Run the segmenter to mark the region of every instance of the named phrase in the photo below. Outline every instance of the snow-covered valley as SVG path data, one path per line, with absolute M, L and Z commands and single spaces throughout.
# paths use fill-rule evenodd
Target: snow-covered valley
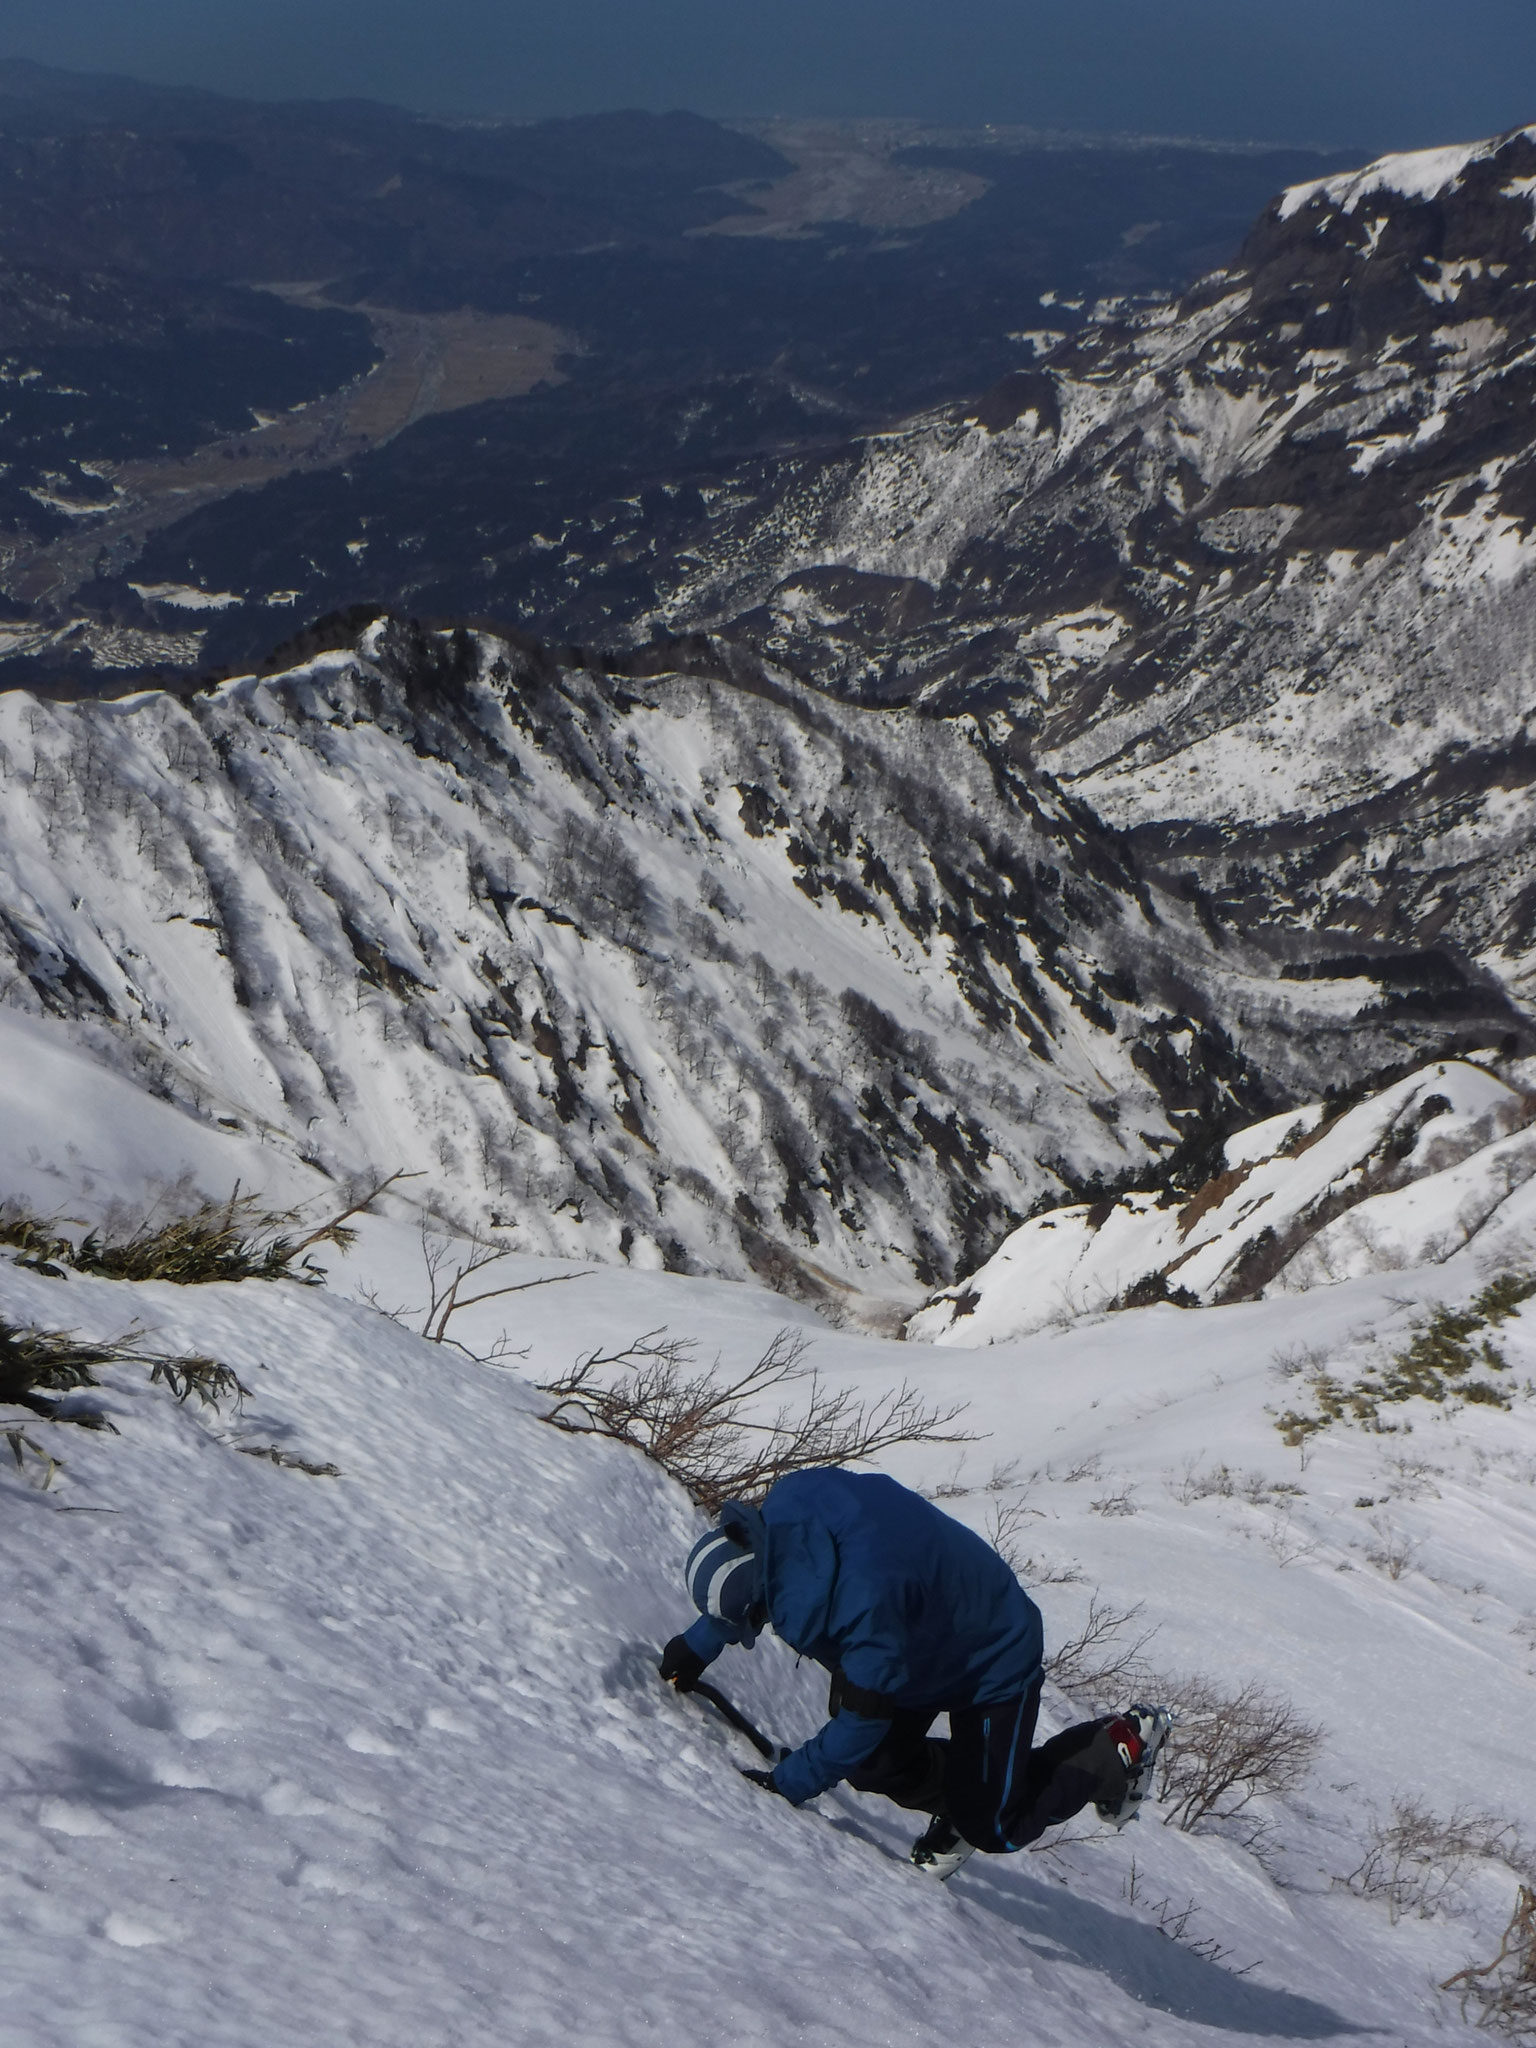
M 1445 1042 L 1439 1020 L 1376 1003 L 1370 981 L 1281 980 L 1272 955 L 1212 926 L 1174 892 L 1150 889 L 1088 812 L 991 742 L 983 724 L 841 708 L 757 667 L 731 679 L 594 675 L 494 639 L 416 633 L 384 621 L 300 668 L 198 696 L 45 707 L 17 692 L 0 701 L 6 800 L 0 823 L 0 942 L 7 1013 L 59 1020 L 59 1038 L 222 1133 L 249 1137 L 343 1182 L 409 1171 L 437 1211 L 512 1248 L 764 1280 L 839 1317 L 891 1328 L 934 1287 L 970 1271 L 1035 1204 L 1141 1172 L 1183 1142 Z M 1468 991 L 1457 1042 L 1498 1043 L 1524 1021 L 1496 988 Z

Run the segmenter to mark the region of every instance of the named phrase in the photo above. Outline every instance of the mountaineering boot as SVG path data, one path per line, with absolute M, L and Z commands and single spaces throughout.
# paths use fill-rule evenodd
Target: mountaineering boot
M 1125 1790 L 1120 1796 L 1095 1803 L 1097 1814 L 1118 1829 L 1137 1816 L 1142 1802 L 1148 1797 L 1158 1756 L 1174 1720 L 1173 1709 L 1137 1703 L 1110 1722 L 1103 1733 L 1112 1744 L 1125 1772 Z
M 914 1845 L 910 1853 L 910 1860 L 917 1868 L 941 1882 L 947 1881 L 974 1852 L 972 1845 L 965 1840 L 948 1820 L 941 1816 L 935 1816 L 924 1834 Z

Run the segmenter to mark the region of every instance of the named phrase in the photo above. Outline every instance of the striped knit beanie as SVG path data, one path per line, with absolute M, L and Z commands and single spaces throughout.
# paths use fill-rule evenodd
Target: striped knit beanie
M 700 1613 L 719 1621 L 732 1638 L 749 1645 L 755 1638 L 762 1620 L 752 1612 L 761 1605 L 762 1565 L 751 1549 L 736 1538 L 745 1532 L 735 1528 L 728 1535 L 724 1529 L 714 1529 L 693 1546 L 684 1571 L 689 1592 Z

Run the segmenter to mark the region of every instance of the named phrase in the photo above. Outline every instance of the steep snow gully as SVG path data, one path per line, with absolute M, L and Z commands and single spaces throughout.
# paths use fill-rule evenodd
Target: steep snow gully
M 1290 195 L 1259 226 L 1245 274 L 1139 323 L 1109 323 L 976 419 L 919 422 L 841 473 L 818 528 L 718 536 L 695 588 L 766 607 L 735 639 L 697 635 L 598 660 L 498 634 L 343 621 L 268 675 L 97 705 L 0 698 L 0 1687 L 0 2043 L 5 2048 L 489 2048 L 499 2043 L 1178 2048 L 1219 2041 L 1469 2043 L 1515 1979 L 1484 1973 L 1536 1861 L 1532 1556 L 1536 1533 L 1536 1038 L 1526 1013 L 1529 671 L 1524 291 L 1536 142 L 1526 135 Z M 1147 1693 L 1187 1709 L 1157 1801 L 1122 1835 L 1089 1821 L 936 1886 L 905 1863 L 913 1822 L 842 1789 L 797 1813 L 741 1779 L 741 1739 L 655 1677 L 700 1512 L 640 1447 L 551 1428 L 548 1386 L 583 1356 L 664 1331 L 737 1374 L 790 1329 L 826 1388 L 963 1406 L 967 1443 L 897 1445 L 882 1463 L 990 1538 L 1042 1602 L 1052 1666 L 1044 1727 Z M 101 1278 L 78 1243 L 241 1191 L 316 1220 L 398 1169 L 322 1283 Z M 825 1711 L 819 1676 L 769 1638 L 715 1674 L 760 1724 L 797 1743 Z M 125 1348 L 92 1386 L 29 1400 L 16 1332 Z M 427 1341 L 426 1302 L 455 1263 L 494 1252 L 500 1294 Z M 906 603 L 932 625 L 908 688 L 871 648 Z M 1246 663 L 1285 613 L 1308 688 Z M 1259 1763 L 1202 1794 L 1195 1776 L 1259 1727 Z M 1424 485 L 1409 531 L 1364 532 L 1409 473 Z M 1452 655 L 1472 594 L 1492 593 L 1461 696 Z M 870 552 L 900 511 L 911 560 Z M 1344 618 L 1368 623 L 1335 670 L 1326 654 Z M 1399 632 L 1414 587 L 1434 632 Z M 1313 524 L 1283 510 L 1305 470 Z
M 973 1276 L 940 1292 L 906 1326 L 909 1338 L 973 1346 L 1027 1333 L 1081 1312 L 1173 1296 L 1188 1306 L 1297 1292 L 1367 1273 L 1444 1263 L 1471 1246 L 1484 1266 L 1523 1268 L 1536 1232 L 1536 1064 L 1436 1062 L 1356 1104 L 1309 1103 L 1238 1132 L 1225 1143 L 1219 1171 L 1191 1194 L 1133 1195 L 1054 1209 L 1022 1225 Z
M 296 2039 L 390 2045 L 739 2039 L 766 2043 L 1189 2044 L 1223 2037 L 1305 2042 L 1362 2034 L 1415 2047 L 1461 2034 L 1438 1979 L 1491 1952 L 1514 1894 L 1509 1835 L 1433 1874 L 1442 1899 L 1424 1918 L 1349 1885 L 1398 1800 L 1532 1827 L 1536 1773 L 1510 1734 L 1527 1712 L 1533 1411 L 1422 1409 L 1411 1437 L 1327 1431 L 1299 1455 L 1273 1424 L 1292 1359 L 1407 1331 L 1415 1298 L 1474 1284 L 1467 1270 L 1359 1281 L 1273 1302 L 1191 1313 L 1159 1306 L 968 1354 L 839 1333 L 751 1286 L 518 1260 L 516 1277 L 576 1272 L 566 1285 L 519 1296 L 515 1372 L 425 1342 L 357 1297 L 397 1300 L 413 1286 L 410 1226 L 380 1219 L 320 1290 L 253 1281 L 196 1288 L 51 1277 L 0 1258 L 0 1319 L 218 1355 L 252 1391 L 241 1409 L 179 1405 L 139 1367 L 104 1374 L 112 1436 L 17 1418 L 60 1465 L 49 1486 L 33 1452 L 0 1474 L 8 1589 L 0 1614 L 8 1721 L 0 1803 L 0 2038 L 11 2048 L 205 2048 Z M 964 1399 L 984 1443 L 898 1455 L 893 1469 L 981 1529 L 1022 1531 L 1017 1563 L 1044 1604 L 1053 1651 L 1081 1629 L 1091 1597 L 1126 1612 L 1163 1689 L 1188 1694 L 1192 1674 L 1274 1687 L 1325 1734 L 1306 1782 L 1200 1834 L 1165 1826 L 1166 1801 L 1124 1835 L 1080 1823 L 1033 1855 L 975 1861 L 944 1891 L 901 1863 L 912 1825 L 846 1792 L 797 1814 L 737 1776 L 751 1754 L 703 1709 L 660 1688 L 651 1659 L 685 1614 L 679 1564 L 701 1520 L 679 1489 L 635 1449 L 549 1429 L 533 1386 L 585 1349 L 664 1325 L 738 1366 L 790 1318 L 832 1382 L 875 1391 L 914 1371 L 924 1390 Z M 771 1641 L 725 1658 L 720 1680 L 761 1723 L 792 1742 L 814 1731 L 824 1704 L 813 1675 Z M 138 1138 L 171 1176 L 185 1118 L 150 1104 Z M 1536 1345 L 1517 1318 L 1503 1328 L 1513 1372 L 1536 1369 Z M 91 1141 L 67 1098 L 54 1103 L 60 1135 Z M 275 1445 L 334 1477 L 243 1455 Z M 1048 1723 L 1080 1710 L 1052 1686 Z

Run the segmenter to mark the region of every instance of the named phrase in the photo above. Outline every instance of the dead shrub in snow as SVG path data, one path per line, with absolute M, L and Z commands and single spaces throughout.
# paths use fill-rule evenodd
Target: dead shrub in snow
M 160 1214 L 170 1195 L 138 1219 L 91 1227 L 78 1240 L 67 1234 L 59 1217 L 46 1221 L 13 1202 L 0 1211 L 0 1240 L 20 1252 L 19 1263 L 52 1277 L 63 1277 L 65 1268 L 107 1279 L 134 1282 L 157 1280 L 186 1285 L 250 1279 L 293 1280 L 305 1285 L 322 1285 L 326 1271 L 305 1255 L 324 1242 L 346 1250 L 357 1234 L 347 1223 L 403 1175 L 397 1174 L 375 1185 L 337 1214 L 308 1229 L 299 1211 L 270 1211 L 235 1188 L 226 1203 L 199 1201 L 181 1213 Z
M 56 1471 L 61 1468 L 63 1461 L 55 1458 L 39 1445 L 21 1427 L 10 1427 L 2 1432 L 11 1449 L 17 1468 L 25 1473 L 28 1453 L 43 1467 L 42 1490 L 47 1490 Z
M 847 1390 L 828 1389 L 805 1359 L 809 1341 L 795 1330 L 780 1330 L 756 1364 L 730 1379 L 695 1363 L 696 1343 L 653 1330 L 615 1352 L 594 1350 L 558 1379 L 540 1386 L 557 1401 L 546 1420 L 574 1433 L 593 1431 L 632 1445 L 662 1466 L 711 1515 L 728 1499 L 758 1500 L 776 1480 L 796 1470 L 864 1461 L 900 1443 L 960 1443 L 975 1439 L 951 1426 L 964 1409 L 927 1407 L 909 1385 L 865 1404 Z M 766 1405 L 792 1391 L 792 1398 L 769 1414 Z
M 1205 1678 L 1194 1678 L 1169 1688 L 1169 1696 L 1178 1702 L 1179 1715 L 1165 1753 L 1161 1794 L 1171 1805 L 1164 1822 L 1189 1833 L 1238 1818 L 1255 1798 L 1280 1796 L 1295 1789 L 1307 1776 L 1323 1740 L 1321 1729 L 1302 1720 L 1286 1697 L 1253 1680 L 1235 1693 L 1226 1692 Z M 1262 1833 L 1262 1822 L 1253 1821 L 1254 1837 Z
M 483 1364 L 500 1364 L 513 1357 L 527 1357 L 527 1347 L 514 1348 L 504 1330 L 487 1352 L 475 1352 L 448 1331 L 455 1315 L 509 1295 L 586 1277 L 584 1273 L 548 1275 L 465 1293 L 465 1283 L 513 1254 L 475 1232 L 462 1240 L 434 1230 L 427 1220 L 421 1226 L 422 1251 L 430 1297 L 419 1333 L 431 1342 L 451 1344 Z M 454 1249 L 460 1241 L 467 1247 L 465 1254 L 452 1263 Z M 396 1321 L 415 1311 L 395 1312 Z
M 88 1428 L 111 1429 L 105 1417 L 96 1409 L 62 1410 L 58 1397 L 102 1384 L 95 1373 L 123 1355 L 118 1347 L 87 1342 L 69 1334 L 22 1328 L 0 1322 L 0 1405 L 19 1406 L 48 1421 L 67 1420 Z M 20 1452 L 13 1440 L 13 1448 L 20 1463 Z
M 281 1468 L 299 1471 L 310 1476 L 341 1476 L 339 1467 L 329 1462 L 315 1462 L 286 1451 L 275 1445 L 236 1445 L 235 1449 L 241 1454 L 266 1460 Z
M 195 1394 L 202 1404 L 218 1406 L 224 1399 L 242 1400 L 249 1393 L 229 1367 L 199 1355 L 168 1356 L 145 1351 L 127 1338 L 100 1343 L 80 1339 L 72 1333 L 17 1327 L 0 1321 L 0 1405 L 18 1406 L 45 1420 L 112 1432 L 113 1426 L 98 1408 L 65 1407 L 61 1399 L 84 1388 L 100 1388 L 99 1371 L 111 1365 L 131 1364 L 150 1368 L 150 1380 L 167 1385 L 180 1403 Z M 12 1447 L 20 1463 L 21 1452 L 13 1440 Z
M 1143 1610 L 1140 1602 L 1126 1610 L 1117 1610 L 1094 1595 L 1090 1599 L 1087 1618 L 1077 1634 L 1046 1660 L 1046 1673 L 1063 1692 L 1100 1710 L 1125 1704 L 1126 1695 L 1140 1685 L 1147 1675 L 1140 1654 L 1157 1631 L 1145 1630 L 1132 1641 L 1124 1641 L 1124 1632 L 1138 1622 Z
M 1025 1521 L 1039 1516 L 1040 1511 L 1031 1509 L 1023 1499 L 1009 1503 L 994 1501 L 989 1511 L 987 1536 L 994 1550 L 1017 1576 L 1021 1576 L 1022 1562 L 1019 1553 L 1019 1544 Z
M 1400 1580 L 1405 1572 L 1411 1568 L 1421 1546 L 1418 1540 L 1410 1537 L 1388 1518 L 1372 1515 L 1371 1526 L 1377 1538 L 1376 1546 L 1366 1552 L 1367 1561 L 1382 1571 L 1394 1582 Z
M 1224 1462 L 1203 1471 L 1198 1469 L 1197 1459 L 1187 1459 L 1179 1479 L 1169 1482 L 1169 1491 L 1181 1504 L 1190 1505 L 1196 1500 L 1214 1497 L 1230 1499 L 1236 1490 L 1239 1479 Z
M 1501 1861 L 1518 1870 L 1526 1860 L 1515 1824 L 1460 1808 L 1443 1820 L 1411 1797 L 1394 1801 L 1390 1821 L 1373 1820 L 1362 1861 L 1342 1882 L 1359 1896 L 1385 1900 L 1393 1923 L 1408 1913 L 1426 1919 L 1448 1904 L 1464 1885 L 1469 1865 L 1479 1861 Z
M 1288 1482 L 1272 1481 L 1257 1471 L 1235 1471 L 1222 1462 L 1202 1471 L 1195 1458 L 1186 1460 L 1179 1478 L 1168 1483 L 1169 1491 L 1181 1504 L 1189 1505 L 1198 1500 L 1214 1497 L 1226 1499 L 1237 1496 L 1254 1506 L 1266 1506 L 1274 1497 L 1299 1495 L 1302 1489 Z
M 1006 1560 L 1022 1583 L 1028 1586 L 1077 1584 L 1085 1582 L 1086 1572 L 1073 1560 L 1055 1560 L 1029 1554 L 1017 1562 L 1010 1556 Z
M 286 1232 L 293 1218 L 272 1216 L 236 1193 L 224 1204 L 205 1204 L 189 1214 L 157 1223 L 151 1217 L 115 1243 L 93 1230 L 81 1241 L 68 1261 L 76 1270 L 109 1279 L 129 1281 L 158 1280 L 187 1285 L 254 1278 L 268 1280 L 287 1278 L 314 1286 L 323 1280 L 323 1271 L 300 1256 L 313 1240 Z
M 1412 1500 L 1428 1497 L 1434 1499 L 1442 1497 L 1434 1482 L 1436 1478 L 1447 1476 L 1444 1468 L 1425 1459 L 1399 1456 L 1388 1461 L 1388 1469 L 1391 1475 L 1385 1481 L 1390 1495 Z
M 83 1386 L 97 1386 L 94 1369 L 112 1361 L 112 1348 L 74 1338 L 71 1334 L 48 1332 L 0 1323 L 0 1401 L 29 1407 L 39 1414 L 51 1414 L 54 1403 L 43 1398 L 39 1390 L 60 1394 Z
M 1536 2040 L 1536 1889 L 1523 1884 L 1497 1953 L 1487 1965 L 1470 1965 L 1443 1982 L 1441 1990 L 1460 1990 L 1463 2018 L 1475 2008 L 1478 2025 L 1522 2041 Z
M 164 1383 L 182 1405 L 194 1394 L 201 1405 L 218 1407 L 227 1398 L 238 1406 L 250 1393 L 230 1368 L 206 1357 L 184 1356 L 141 1361 L 151 1364 L 151 1383 Z
M 1277 1379 L 1286 1380 L 1301 1376 L 1312 1377 L 1326 1368 L 1329 1355 L 1325 1349 L 1315 1346 L 1290 1346 L 1276 1351 L 1271 1358 L 1271 1372 Z
M 1206 1960 L 1227 1969 L 1232 1976 L 1243 1977 L 1259 1966 L 1257 1960 L 1237 1969 L 1230 1968 L 1231 1951 L 1212 1937 L 1200 1937 L 1190 1933 L 1191 1924 L 1198 1916 L 1200 1908 L 1192 1898 L 1180 1907 L 1170 1897 L 1154 1900 L 1143 1896 L 1141 1873 L 1133 1854 L 1127 1878 L 1122 1882 L 1122 1894 L 1129 1902 L 1149 1913 L 1158 1932 L 1168 1939 L 1186 1946 Z
M 1134 1485 L 1126 1484 L 1105 1495 L 1094 1498 L 1089 1502 L 1092 1511 L 1106 1517 L 1132 1516 L 1136 1513 Z

